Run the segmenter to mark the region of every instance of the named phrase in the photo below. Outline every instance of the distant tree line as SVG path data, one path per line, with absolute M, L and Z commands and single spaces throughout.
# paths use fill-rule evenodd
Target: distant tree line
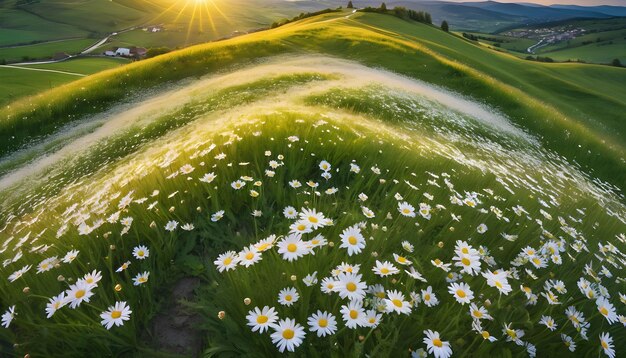
M 473 41 L 483 40 L 492 42 L 501 43 L 509 42 L 502 39 L 492 37 L 480 36 L 463 32 L 462 35 L 463 37 Z
M 336 12 L 339 12 L 341 8 L 337 9 L 332 9 L 328 8 L 326 9 L 314 12 L 302 13 L 299 15 L 291 19 L 285 19 L 271 24 L 271 29 L 276 28 L 287 24 L 293 22 L 307 18 L 319 15 Z
M 526 60 L 533 61 L 550 63 L 556 62 L 551 58 L 549 57 L 535 56 L 528 56 L 527 55 Z
M 423 23 L 432 24 L 432 18 L 430 13 L 423 11 L 417 11 L 403 7 L 394 7 L 393 9 L 389 10 L 384 2 L 377 8 L 371 7 L 367 7 L 359 10 L 363 12 L 368 12 L 386 14 L 395 16 L 402 19 L 409 20 L 417 21 Z

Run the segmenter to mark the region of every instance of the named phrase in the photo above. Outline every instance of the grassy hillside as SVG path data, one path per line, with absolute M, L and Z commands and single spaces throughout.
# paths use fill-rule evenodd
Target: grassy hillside
M 281 53 L 297 51 L 312 51 L 347 57 L 369 65 L 383 66 L 391 70 L 454 90 L 498 108 L 518 124 L 541 136 L 545 144 L 590 169 L 595 170 L 594 174 L 621 186 L 623 182 L 624 128 L 621 118 L 624 106 L 623 83 L 626 78 L 626 72 L 618 68 L 570 64 L 552 64 L 531 63 L 485 49 L 431 27 L 408 22 L 391 17 L 357 13 L 353 19 L 327 22 L 316 19 L 285 26 L 273 31 L 200 47 L 131 66 L 125 71 L 124 77 L 110 73 L 77 83 L 64 89 L 13 105 L 10 113 L 3 113 L 2 131 L 4 138 L 15 137 L 6 141 L 5 153 L 67 121 L 109 107 L 113 102 L 134 91 L 145 90 L 165 81 L 174 81 L 204 73 L 250 59 Z M 86 86 L 84 106 L 76 106 L 71 117 L 63 113 L 65 106 L 30 113 L 28 125 L 16 121 L 20 108 L 56 97 L 63 102 L 64 92 Z M 389 51 L 381 54 L 378 47 L 382 44 L 389 47 Z M 327 15 L 327 21 L 344 16 Z M 34 123 L 40 123 L 45 118 L 46 125 L 33 127 Z
M 0 277 L 0 310 L 5 313 L 0 335 L 0 355 L 82 357 L 87 350 L 106 356 L 274 356 L 286 350 L 269 337 L 291 341 L 295 356 L 400 356 L 429 349 L 422 341 L 445 345 L 457 356 L 595 356 L 610 339 L 617 353 L 626 350 L 622 339 L 624 275 L 623 253 L 626 248 L 626 204 L 620 191 L 625 181 L 623 123 L 625 70 L 609 67 L 530 63 L 481 47 L 433 27 L 384 15 L 341 12 L 310 18 L 265 32 L 193 47 L 95 74 L 0 109 L 0 143 L 4 143 L 0 168 Z M 250 330 L 269 321 L 254 316 L 254 308 L 273 307 L 280 319 L 293 318 L 301 327 Z M 310 329 L 309 320 L 330 333 L 323 337 Z M 570 339 L 577 346 L 572 352 L 566 348 Z

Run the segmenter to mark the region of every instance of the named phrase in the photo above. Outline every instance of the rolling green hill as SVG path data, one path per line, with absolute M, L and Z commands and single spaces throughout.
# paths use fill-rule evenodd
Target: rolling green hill
M 616 352 L 626 351 L 622 323 L 612 313 L 623 314 L 624 268 L 623 253 L 626 249 L 625 153 L 626 69 L 605 66 L 536 63 L 491 50 L 431 26 L 386 15 L 343 10 L 297 21 L 274 29 L 193 47 L 97 73 L 0 108 L 0 211 L 0 277 L 0 305 L 7 328 L 0 328 L 0 354 L 81 357 L 87 351 L 110 356 L 276 356 L 286 349 L 275 342 L 289 340 L 295 356 L 400 356 L 441 345 L 459 356 L 596 356 L 610 338 Z M 293 318 L 301 327 L 284 320 L 282 328 L 258 329 L 272 318 L 264 307 L 275 307 L 279 319 Z M 323 337 L 309 329 L 308 319 L 331 333 Z M 567 350 L 567 338 L 575 342 L 576 350 Z M 46 68 L 69 69 L 62 62 Z

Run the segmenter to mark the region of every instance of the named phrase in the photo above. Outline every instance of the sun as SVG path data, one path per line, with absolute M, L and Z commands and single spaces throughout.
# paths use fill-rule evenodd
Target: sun
M 187 29 L 187 43 L 193 32 L 203 33 L 210 31 L 214 34 L 218 34 L 218 30 L 215 19 L 218 23 L 231 22 L 223 11 L 217 5 L 225 0 L 144 0 L 149 3 L 161 1 L 166 3 L 166 5 L 158 16 L 151 20 L 152 22 L 165 21 L 177 24 L 186 24 Z

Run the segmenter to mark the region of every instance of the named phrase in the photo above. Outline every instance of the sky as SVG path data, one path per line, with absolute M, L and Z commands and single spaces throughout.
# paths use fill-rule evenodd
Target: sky
M 494 0 L 496 1 L 506 3 L 521 3 L 525 2 L 530 3 L 535 3 L 544 5 L 559 4 L 590 6 L 603 5 L 611 5 L 626 6 L 626 0 Z M 445 0 L 448 1 L 462 2 L 473 1 L 484 1 L 482 0 Z

